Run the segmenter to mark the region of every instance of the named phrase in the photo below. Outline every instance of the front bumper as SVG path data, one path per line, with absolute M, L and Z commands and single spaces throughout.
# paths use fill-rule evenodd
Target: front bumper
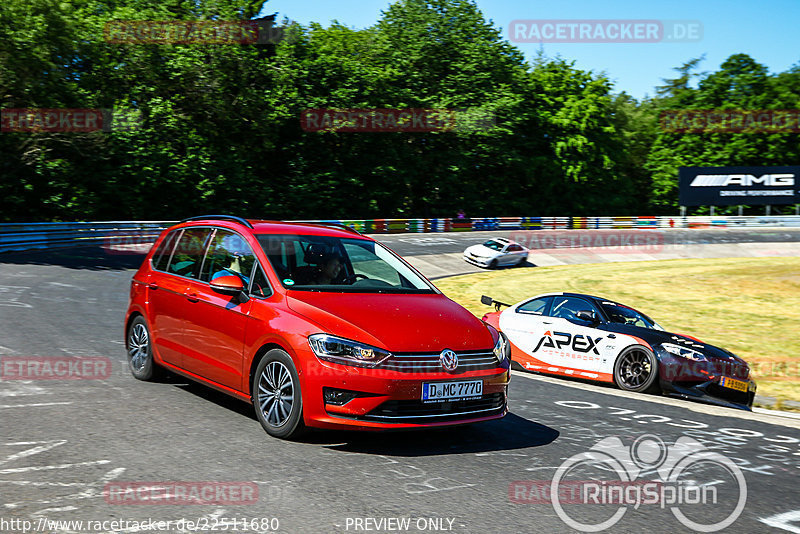
M 478 257 L 474 257 L 465 253 L 462 258 L 467 262 L 473 265 L 484 268 L 488 268 L 493 258 Z
M 688 362 L 665 351 L 661 350 L 659 354 L 659 378 L 661 389 L 668 395 L 726 407 L 748 410 L 752 407 L 757 388 L 756 383 L 749 376 L 749 368 L 745 365 L 737 364 L 733 365 L 728 362 Z M 723 379 L 732 378 L 738 382 L 746 384 L 746 392 L 723 385 Z
M 464 424 L 501 418 L 507 414 L 507 387 L 510 377 L 508 361 L 489 369 L 464 370 L 460 372 L 417 372 L 405 370 L 359 368 L 319 361 L 313 354 L 309 353 L 306 367 L 301 374 L 304 404 L 304 419 L 307 426 L 320 428 L 385 429 L 403 429 L 422 428 Z M 480 398 L 432 403 L 422 403 L 422 383 L 427 382 L 446 382 L 472 380 L 483 380 L 483 391 Z M 342 405 L 326 402 L 323 391 L 326 387 L 356 393 L 356 397 Z
M 756 391 L 755 381 L 748 381 L 748 392 L 742 392 L 721 386 L 718 379 L 695 384 L 662 382 L 662 388 L 667 395 L 687 399 L 695 400 L 709 404 L 751 411 Z

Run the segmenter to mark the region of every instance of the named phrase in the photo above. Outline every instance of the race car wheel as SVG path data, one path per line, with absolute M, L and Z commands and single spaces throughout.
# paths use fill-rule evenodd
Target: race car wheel
M 489 268 L 491 269 L 495 269 L 498 267 L 498 263 L 496 259 L 493 259 L 489 264 Z
M 641 345 L 635 345 L 624 350 L 617 358 L 614 369 L 614 380 L 618 387 L 626 391 L 639 392 L 655 392 L 658 388 L 658 368 L 655 356 L 651 350 Z

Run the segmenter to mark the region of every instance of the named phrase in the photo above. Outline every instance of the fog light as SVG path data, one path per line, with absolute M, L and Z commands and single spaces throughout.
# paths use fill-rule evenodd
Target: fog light
M 344 405 L 352 400 L 357 396 L 356 392 L 325 387 L 323 389 L 324 402 L 328 404 L 339 405 L 339 406 Z

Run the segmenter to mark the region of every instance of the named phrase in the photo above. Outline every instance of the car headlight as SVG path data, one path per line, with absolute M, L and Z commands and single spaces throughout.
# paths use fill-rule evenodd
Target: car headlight
M 683 346 L 669 343 L 661 343 L 662 348 L 673 355 L 688 359 L 695 361 L 708 361 L 707 357 L 700 352 Z
M 501 332 L 500 332 L 496 343 L 493 349 L 493 353 L 497 359 L 498 363 L 502 364 L 505 359 L 510 357 L 510 345 L 505 335 Z
M 354 366 L 371 368 L 377 366 L 392 355 L 384 350 L 354 341 L 327 334 L 312 334 L 308 339 L 313 352 L 319 359 L 335 363 Z

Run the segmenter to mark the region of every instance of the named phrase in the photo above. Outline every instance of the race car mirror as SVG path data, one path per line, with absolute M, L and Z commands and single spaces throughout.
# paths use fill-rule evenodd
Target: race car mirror
M 596 313 L 594 311 L 586 310 L 581 310 L 576 312 L 575 317 L 580 320 L 588 322 L 593 324 L 600 323 Z

